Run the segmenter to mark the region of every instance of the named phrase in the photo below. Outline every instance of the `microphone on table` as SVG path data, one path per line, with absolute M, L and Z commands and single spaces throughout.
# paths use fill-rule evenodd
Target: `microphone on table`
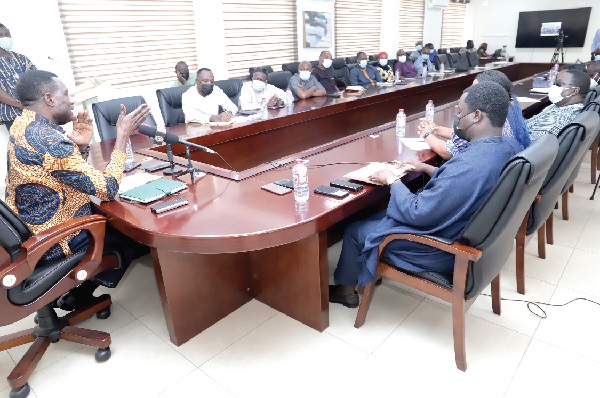
M 156 142 L 164 142 L 167 144 L 182 144 L 186 146 L 190 147 L 209 153 L 213 154 L 217 154 L 215 151 L 205 146 L 197 144 L 181 139 L 176 135 L 170 132 L 166 131 L 159 131 L 157 127 L 153 127 L 148 125 L 143 124 L 139 126 L 137 131 L 142 134 L 155 139 Z

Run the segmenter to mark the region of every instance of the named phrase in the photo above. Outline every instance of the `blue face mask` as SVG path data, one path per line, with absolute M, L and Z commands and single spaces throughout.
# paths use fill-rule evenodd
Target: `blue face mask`
M 422 45 L 417 45 L 416 48 L 417 51 L 421 51 L 423 47 Z

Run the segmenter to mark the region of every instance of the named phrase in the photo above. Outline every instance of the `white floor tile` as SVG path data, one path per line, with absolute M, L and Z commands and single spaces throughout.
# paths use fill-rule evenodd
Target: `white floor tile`
M 575 249 L 559 283 L 559 286 L 597 296 L 600 296 L 600 253 L 594 253 Z
M 594 211 L 592 216 L 589 220 L 582 232 L 578 242 L 575 248 L 596 253 L 600 253 L 600 246 L 598 237 L 600 236 L 600 215 L 596 216 L 596 214 L 600 214 L 600 210 L 599 212 Z M 597 193 L 596 201 L 600 201 L 600 192 Z
M 467 385 L 472 392 L 485 392 L 485 396 L 499 396 L 505 391 L 530 340 L 529 337 L 480 319 L 467 315 L 466 320 L 466 345 L 468 369 L 465 373 L 456 368 L 454 357 L 451 308 L 425 299 L 418 307 L 372 355 L 394 367 L 397 374 L 412 373 L 411 386 L 429 386 L 432 382 L 432 375 L 435 375 L 435 383 L 445 387 L 445 391 L 461 391 L 460 396 Z
M 197 369 L 170 387 L 158 397 L 163 398 L 201 397 L 220 398 L 234 398 L 234 396 L 200 370 Z
M 584 301 L 576 301 L 566 306 L 546 308 L 547 318 L 542 320 L 533 338 L 596 361 L 600 361 L 600 345 L 596 344 L 600 331 L 600 306 Z M 551 301 L 552 304 L 562 304 L 578 297 L 584 297 L 600 303 L 600 296 L 593 296 L 561 287 L 558 287 Z
M 67 398 L 80 398 L 84 390 L 86 397 L 102 397 L 149 396 L 158 394 L 193 371 L 196 367 L 187 360 L 137 320 L 112 333 L 111 357 L 106 363 L 96 363 L 94 359 L 95 349 L 86 347 L 75 353 L 33 375 L 30 383 L 40 398 L 62 397 Z M 94 383 L 94 380 L 104 380 L 104 383 Z
M 582 357 L 534 339 L 531 343 L 505 395 L 506 398 L 534 397 L 593 397 L 598 396 L 598 388 L 597 377 L 600 372 L 600 363 Z
M 255 397 L 273 397 L 283 395 L 290 397 L 318 396 L 319 391 L 348 374 L 367 358 L 366 354 L 334 337 L 326 333 L 320 333 L 282 314 L 278 314 L 241 339 L 232 346 L 206 363 L 200 369 L 238 398 Z
M 16 364 L 12 359 L 8 352 L 4 351 L 0 353 L 0 390 L 2 390 L 9 387 L 8 382 L 6 378 L 10 373 Z
M 330 304 L 330 325 L 325 332 L 342 340 L 365 352 L 370 353 L 386 339 L 392 332 L 419 304 L 423 298 L 406 293 L 395 288 L 382 285 L 376 288 L 364 325 L 358 329 L 353 327 L 358 309 L 350 309 L 338 304 Z
M 12 388 L 8 387 L 5 389 L 0 391 L 0 398 L 9 398 L 9 395 L 11 391 L 11 389 Z M 27 398 L 38 398 L 38 397 L 32 387 L 31 389 L 29 394 Z
M 277 311 L 266 305 L 256 300 L 252 300 L 212 326 L 179 347 L 173 345 L 170 341 L 162 310 L 162 308 L 153 311 L 139 320 L 153 331 L 161 338 L 198 367 L 222 351 L 226 349 L 252 330 L 270 318 L 276 315 Z
M 570 218 L 566 221 L 562 219 L 561 210 L 554 210 L 554 224 L 553 228 L 554 232 L 554 242 L 558 245 L 572 247 L 576 247 L 580 237 L 587 223 L 588 217 L 581 218 L 574 215 L 574 211 L 571 211 Z M 570 207 L 577 209 L 572 203 Z

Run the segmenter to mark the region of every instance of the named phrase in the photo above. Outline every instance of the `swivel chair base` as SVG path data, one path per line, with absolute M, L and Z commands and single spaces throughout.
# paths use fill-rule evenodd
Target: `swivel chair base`
M 69 313 L 63 317 L 59 317 L 50 303 L 37 311 L 37 325 L 33 328 L 11 334 L 0 338 L 0 352 L 11 348 L 34 342 L 7 378 L 9 384 L 12 389 L 9 394 L 10 398 L 26 398 L 30 391 L 28 381 L 50 343 L 56 343 L 61 339 L 98 348 L 95 357 L 96 361 L 103 362 L 109 359 L 111 354 L 109 346 L 111 342 L 110 333 L 76 327 L 72 326 L 92 317 L 95 313 L 98 319 L 107 319 L 110 315 L 111 297 L 106 294 L 97 298 L 87 306 Z

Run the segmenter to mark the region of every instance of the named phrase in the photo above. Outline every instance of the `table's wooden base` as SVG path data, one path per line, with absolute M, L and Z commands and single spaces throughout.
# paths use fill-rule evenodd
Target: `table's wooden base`
M 326 233 L 319 233 L 286 245 L 251 252 L 224 254 L 210 254 L 184 253 L 152 248 L 153 261 L 164 313 L 171 340 L 175 345 L 181 345 L 254 298 L 319 331 L 323 331 L 329 324 L 327 247 Z

